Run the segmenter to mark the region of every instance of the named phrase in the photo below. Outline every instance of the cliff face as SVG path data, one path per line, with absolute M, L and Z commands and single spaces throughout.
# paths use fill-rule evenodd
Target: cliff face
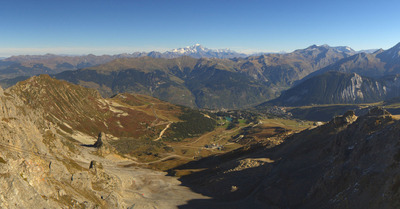
M 32 188 L 40 183 L 42 178 L 46 173 L 48 162 L 36 154 L 38 152 L 48 152 L 47 147 L 42 143 L 43 137 L 39 129 L 34 123 L 38 116 L 32 112 L 26 113 L 28 109 L 22 108 L 23 102 L 7 94 L 5 95 L 1 90 L 0 101 L 0 105 L 1 109 L 0 114 L 1 119 L 0 140 L 0 179 L 1 185 L 0 204 L 2 208 L 19 207 L 28 207 L 32 205 L 49 205 L 41 198 L 34 198 L 41 194 Z M 29 196 L 26 200 L 21 200 L 19 194 L 25 194 Z M 42 193 L 48 189 L 48 185 L 42 186 Z M 38 175 L 29 175 L 34 172 L 41 173 Z
M 284 143 L 273 148 L 259 148 L 235 158 L 221 157 L 222 163 L 216 167 L 199 173 L 190 175 L 183 178 L 185 183 L 192 185 L 194 190 L 213 196 L 219 201 L 195 201 L 189 202 L 188 206 L 204 205 L 208 204 L 216 206 L 230 206 L 239 208 L 246 205 L 255 208 L 395 208 L 399 207 L 398 199 L 400 194 L 399 185 L 400 180 L 399 151 L 400 121 L 394 118 L 387 112 L 381 109 L 373 109 L 367 114 L 357 118 L 352 111 L 343 116 L 334 118 L 331 122 L 313 129 L 304 131 L 287 138 Z

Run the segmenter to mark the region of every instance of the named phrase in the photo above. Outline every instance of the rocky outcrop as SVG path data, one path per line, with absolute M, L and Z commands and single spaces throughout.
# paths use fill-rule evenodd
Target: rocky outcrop
M 103 145 L 102 137 L 102 133 L 101 131 L 98 135 L 97 141 L 95 142 L 93 146 L 97 148 L 101 148 Z
M 106 136 L 104 132 L 100 132 L 98 135 L 97 141 L 95 142 L 93 146 L 96 148 L 97 148 L 97 154 L 101 156 L 105 156 L 113 152 L 114 152 L 115 154 L 116 150 L 113 146 L 112 147 L 106 139 Z
M 337 128 L 340 127 L 351 124 L 352 123 L 357 120 L 357 116 L 356 116 L 354 111 L 350 110 L 351 111 L 347 111 L 343 116 L 336 116 L 327 124 L 330 125 L 331 125 Z
M 380 107 L 375 107 L 369 110 L 367 115 L 370 116 L 375 116 L 379 117 L 380 116 L 385 117 L 383 116 L 387 117 L 391 117 L 391 114 L 387 111 L 384 109 Z

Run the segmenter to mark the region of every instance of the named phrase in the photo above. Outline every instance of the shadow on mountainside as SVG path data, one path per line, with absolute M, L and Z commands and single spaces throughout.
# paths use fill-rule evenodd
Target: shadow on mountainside
M 254 200 L 253 196 L 260 188 L 260 184 L 263 180 L 265 175 L 270 171 L 274 163 L 266 163 L 265 161 L 256 159 L 266 159 L 267 149 L 261 145 L 256 145 L 249 148 L 243 148 L 218 156 L 212 156 L 188 163 L 175 168 L 169 172 L 172 175 L 187 171 L 196 170 L 203 170 L 179 178 L 183 185 L 192 189 L 193 191 L 213 198 L 211 199 L 198 199 L 189 201 L 186 205 L 178 206 L 183 209 L 194 208 L 265 208 L 265 206 Z
M 282 144 L 272 148 L 257 147 L 241 153 L 237 151 L 223 155 L 204 159 L 181 166 L 175 169 L 178 174 L 185 169 L 205 169 L 179 178 L 182 184 L 201 194 L 212 197 L 210 200 L 192 200 L 178 208 L 396 208 L 400 207 L 398 200 L 400 196 L 400 140 L 400 121 L 395 119 L 386 110 L 376 108 L 371 110 L 365 115 L 356 118 L 354 111 L 350 111 L 343 115 L 336 117 L 327 124 L 289 136 Z

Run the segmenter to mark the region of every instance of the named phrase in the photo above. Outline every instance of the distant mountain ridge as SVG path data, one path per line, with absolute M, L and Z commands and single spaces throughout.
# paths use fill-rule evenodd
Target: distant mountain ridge
M 260 106 L 267 105 L 297 106 L 317 104 L 354 104 L 376 102 L 390 99 L 395 97 L 399 97 L 400 93 L 400 43 L 387 50 L 378 50 L 371 54 L 365 53 L 356 54 L 342 59 L 334 63 L 309 74 L 292 87 L 280 95 L 281 96 Z
M 322 45 L 315 45 L 311 46 L 311 48 L 320 47 L 327 48 L 331 48 L 333 50 L 337 51 L 339 53 L 345 53 L 352 54 L 356 54 L 357 52 L 350 47 L 348 46 L 332 46 L 332 47 L 326 44 Z
M 282 93 L 281 96 L 264 104 L 265 105 L 296 106 L 303 106 L 317 104 L 355 104 L 376 102 L 385 100 L 391 98 L 400 96 L 400 75 L 393 76 L 389 76 L 379 79 L 370 78 L 359 75 L 355 73 L 346 73 L 331 71 L 320 75 L 315 76 L 292 88 Z
M 259 53 L 252 55 L 241 53 L 239 53 L 229 49 L 210 49 L 198 44 L 186 47 L 175 49 L 161 53 L 156 51 L 148 52 L 142 52 L 126 53 L 114 55 L 103 55 L 99 56 L 91 54 L 78 56 L 66 55 L 44 54 L 46 55 L 25 55 L 13 56 L 6 58 L 0 60 L 0 79 L 9 79 L 21 76 L 31 76 L 41 74 L 54 74 L 69 70 L 75 70 L 98 65 L 104 64 L 113 60 L 121 58 L 133 58 L 142 57 L 165 58 L 170 59 L 182 56 L 188 56 L 196 58 L 212 58 L 227 59 L 242 58 L 266 55 L 268 56 L 276 54 L 292 54 L 300 50 L 290 53 Z M 330 48 L 338 53 L 354 54 L 354 51 L 349 47 L 330 47 L 327 45 L 322 45 L 323 48 Z
M 391 75 L 400 74 L 400 43 L 391 48 L 387 50 L 378 50 L 373 53 L 359 53 L 336 62 L 310 74 L 302 80 L 305 80 L 314 76 L 330 71 L 336 71 L 348 73 L 356 73 L 360 75 L 365 76 L 377 78 L 384 76 Z
M 55 75 L 56 78 L 65 80 L 88 87 L 97 88 L 104 96 L 110 96 L 118 92 L 136 92 L 142 94 L 151 95 L 157 98 L 174 103 L 191 107 L 214 108 L 226 107 L 233 108 L 241 107 L 259 103 L 272 95 L 267 86 L 261 81 L 240 74 L 231 66 L 235 62 L 228 60 L 217 60 L 204 58 L 198 59 L 187 57 L 180 57 L 172 59 L 168 59 L 145 57 L 133 58 L 118 59 L 106 64 L 94 67 L 73 71 L 67 71 Z
M 40 74 L 54 74 L 69 70 L 75 70 L 107 63 L 113 60 L 121 58 L 133 58 L 142 57 L 165 58 L 170 59 L 182 56 L 190 56 L 196 58 L 218 58 L 222 59 L 240 57 L 247 57 L 247 54 L 240 53 L 227 49 L 209 49 L 198 44 L 183 48 L 175 49 L 163 53 L 154 51 L 150 52 L 142 52 L 126 53 L 114 55 L 102 55 L 98 56 L 92 54 L 79 56 L 47 54 L 43 55 L 26 55 L 12 56 L 8 58 L 0 59 L 0 79 L 9 79 L 21 76 L 32 76 Z
M 87 68 L 75 71 L 68 71 L 55 75 L 56 78 L 66 80 L 70 82 L 98 89 L 105 97 L 122 92 L 133 92 L 148 95 L 177 104 L 193 107 L 217 109 L 223 108 L 232 109 L 248 107 L 255 105 L 276 97 L 283 90 L 291 86 L 294 82 L 319 69 L 335 62 L 343 58 L 351 56 L 353 52 L 344 52 L 332 47 L 315 45 L 304 49 L 285 54 L 271 54 L 241 58 L 228 59 L 206 58 L 195 59 L 187 56 L 170 59 L 145 57 L 135 58 L 121 58 L 102 65 Z
M 116 56 L 105 55 L 101 57 L 92 55 L 77 57 L 59 57 L 55 55 L 46 55 L 43 61 L 40 56 L 27 56 L 13 57 L 0 63 L 0 76 L 10 79 L 0 81 L 2 85 L 9 86 L 18 81 L 26 79 L 26 77 L 12 78 L 19 74 L 27 76 L 44 73 L 49 74 L 55 74 L 56 78 L 65 80 L 88 87 L 94 88 L 100 91 L 103 96 L 110 96 L 118 93 L 129 92 L 150 95 L 173 103 L 192 107 L 217 109 L 224 108 L 232 109 L 248 107 L 273 99 L 280 95 L 282 91 L 291 87 L 298 81 L 315 72 L 355 56 L 360 56 L 355 50 L 345 46 L 331 47 L 327 45 L 313 45 L 304 49 L 299 49 L 290 53 L 280 54 L 265 54 L 258 56 L 227 58 L 214 58 L 223 54 L 233 54 L 232 50 L 211 50 L 197 44 L 195 45 L 162 53 L 158 52 L 151 52 L 147 55 L 133 54 L 123 54 Z M 19 60 L 24 60 L 23 64 L 14 62 Z M 364 56 L 374 56 L 369 53 Z M 200 55 L 202 58 L 193 58 Z M 75 70 L 83 65 L 81 69 Z M 11 66 L 15 68 L 7 68 Z

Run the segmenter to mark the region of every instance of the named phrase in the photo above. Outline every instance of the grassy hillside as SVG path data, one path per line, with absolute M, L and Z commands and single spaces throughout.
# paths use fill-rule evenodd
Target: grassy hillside
M 108 142 L 121 154 L 132 155 L 143 161 L 150 161 L 160 159 L 174 150 L 171 146 L 166 144 L 167 141 L 181 141 L 188 138 L 198 137 L 216 128 L 216 120 L 210 117 L 211 114 L 188 108 L 171 104 L 149 96 L 127 93 L 115 95 L 111 98 L 104 99 L 96 90 L 86 88 L 63 81 L 57 80 L 47 75 L 33 77 L 14 86 L 9 89 L 10 93 L 19 97 L 25 104 L 36 110 L 45 112 L 45 119 L 59 127 L 63 135 L 71 139 L 75 142 L 81 140 L 94 142 L 99 132 L 103 132 Z

